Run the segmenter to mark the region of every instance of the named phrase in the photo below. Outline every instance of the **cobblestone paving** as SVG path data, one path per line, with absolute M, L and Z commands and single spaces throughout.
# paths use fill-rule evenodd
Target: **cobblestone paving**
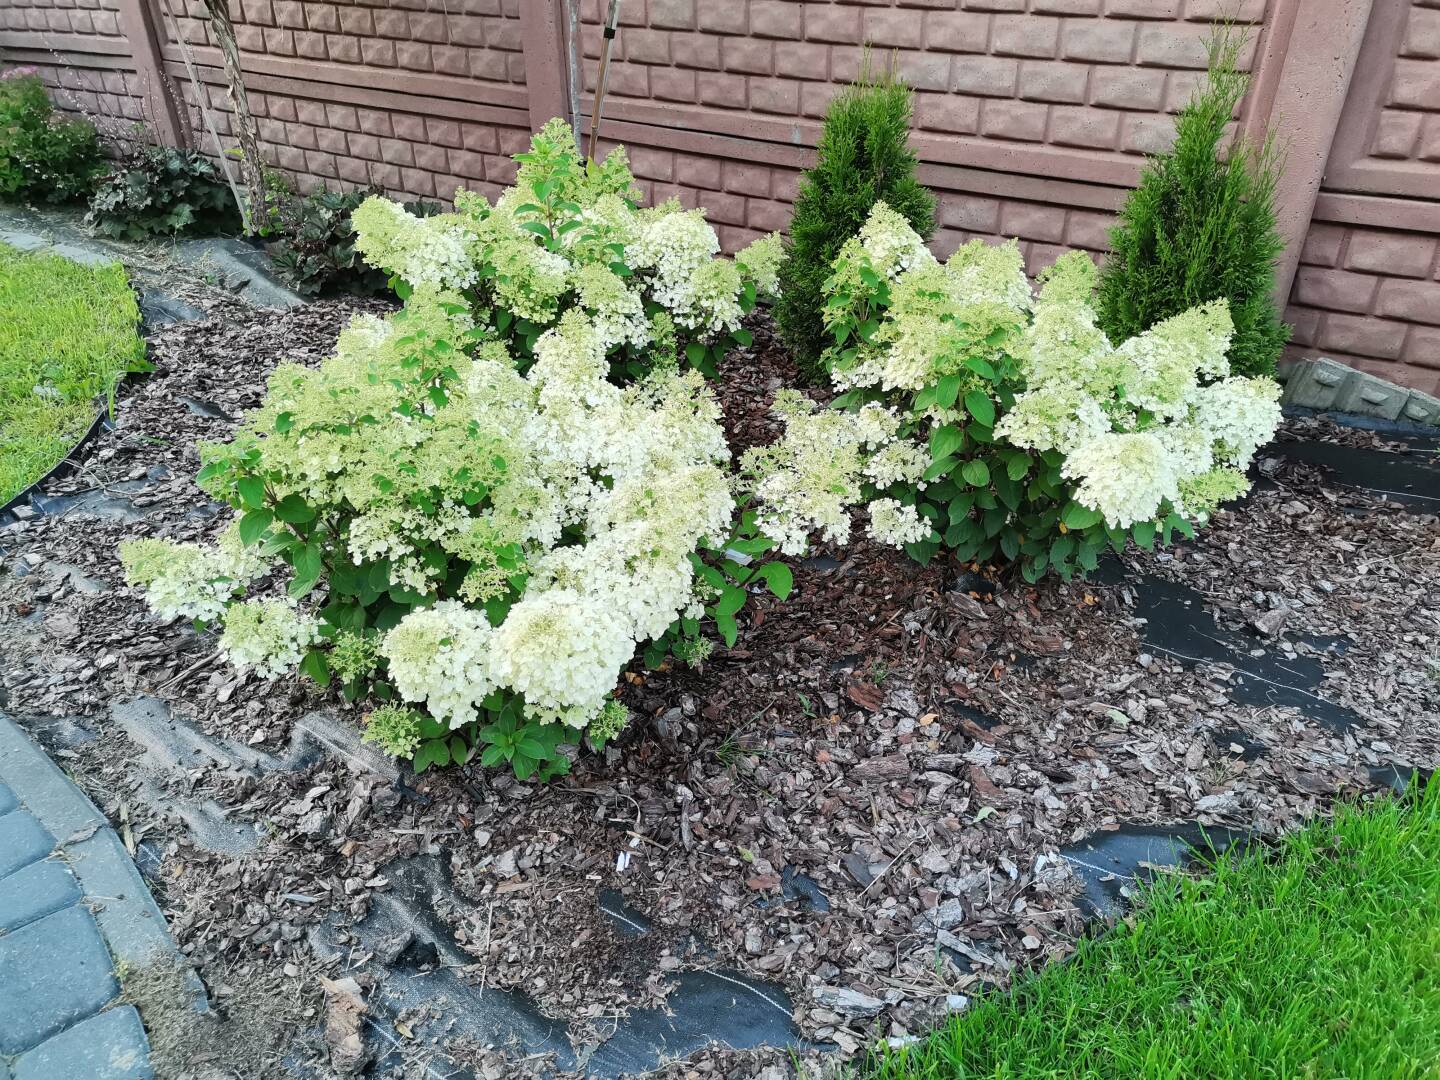
M 93 805 L 13 721 L 0 712 L 0 1080 L 148 1080 L 153 1077 L 146 1034 L 136 1008 L 120 1001 L 119 969 L 144 966 L 175 952 L 161 915 L 120 840 Z M 196 980 L 197 1004 L 203 1001 L 203 989 Z

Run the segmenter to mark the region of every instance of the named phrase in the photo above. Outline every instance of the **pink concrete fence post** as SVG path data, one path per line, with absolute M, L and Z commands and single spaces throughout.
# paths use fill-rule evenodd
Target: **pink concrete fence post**
M 116 0 L 120 26 L 129 43 L 137 75 L 143 88 L 147 115 L 159 140 L 166 145 L 184 148 L 190 146 L 190 131 L 187 117 L 179 103 L 178 92 L 164 71 L 160 44 L 161 34 L 157 27 L 157 14 L 150 0 Z
M 1287 155 L 1276 191 L 1277 226 L 1288 244 L 1276 272 L 1276 300 L 1281 306 L 1288 299 L 1355 70 L 1357 58 L 1376 0 L 1276 0 L 1269 13 L 1273 30 L 1262 43 L 1263 53 L 1256 76 L 1257 106 L 1245 120 L 1250 133 L 1257 135 L 1267 126 L 1274 128 Z M 1378 0 L 1378 5 L 1396 6 L 1396 0 Z
M 521 0 L 520 18 L 531 126 L 536 130 L 551 118 L 560 117 L 573 124 L 574 118 L 570 115 L 569 60 L 566 29 L 568 21 L 563 0 Z

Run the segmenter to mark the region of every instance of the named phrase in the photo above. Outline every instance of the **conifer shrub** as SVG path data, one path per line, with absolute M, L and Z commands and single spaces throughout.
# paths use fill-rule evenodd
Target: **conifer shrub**
M 916 232 L 928 240 L 934 229 L 934 196 L 915 179 L 916 157 L 906 143 L 912 108 L 912 91 L 888 69 L 877 73 L 867 60 L 859 80 L 836 95 L 827 113 L 817 150 L 817 163 L 802 177 L 791 223 L 787 256 L 780 270 L 780 297 L 773 309 L 780 335 L 809 379 L 824 377 L 823 356 L 828 337 L 821 313 L 824 283 L 843 244 L 858 231 L 876 202 L 881 200 L 903 217 Z
M 1275 229 L 1274 192 L 1282 160 L 1272 135 L 1259 143 L 1237 140 L 1227 155 L 1221 153 L 1227 127 L 1248 86 L 1248 75 L 1236 67 L 1245 38 L 1229 27 L 1220 28 L 1210 42 L 1208 78 L 1178 116 L 1173 149 L 1151 159 L 1136 190 L 1130 195 L 1111 234 L 1111 250 L 1100 280 L 1098 309 L 1100 326 L 1118 343 L 1190 308 L 1217 299 L 1227 300 L 1234 326 L 1229 355 L 1231 370 L 1242 375 L 1271 375 L 1290 333 L 1273 304 L 1274 266 L 1285 245 Z

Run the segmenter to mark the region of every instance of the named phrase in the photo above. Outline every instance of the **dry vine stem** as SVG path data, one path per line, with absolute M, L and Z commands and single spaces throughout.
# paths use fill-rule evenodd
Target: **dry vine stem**
M 204 0 L 211 26 L 222 56 L 226 73 L 228 95 L 232 106 L 234 131 L 241 151 L 240 167 L 248 192 L 248 211 L 242 206 L 244 232 L 254 235 L 258 228 L 256 213 L 263 213 L 265 202 L 264 174 L 259 146 L 258 128 L 250 111 L 240 63 L 240 56 L 229 11 L 228 0 Z

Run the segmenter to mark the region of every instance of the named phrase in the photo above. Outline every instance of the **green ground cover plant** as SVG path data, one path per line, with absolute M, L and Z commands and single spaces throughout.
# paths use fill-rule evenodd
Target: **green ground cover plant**
M 86 222 L 100 233 L 114 238 L 139 241 L 158 236 L 212 235 L 238 231 L 241 221 L 234 198 L 219 169 L 201 153 L 160 146 L 140 146 L 101 179 L 91 197 Z
M 875 1056 L 858 1071 L 865 1080 L 961 1080 L 965 1078 L 1171 1078 L 1340 1077 L 1382 1080 L 1435 1077 L 1440 1066 L 1440 782 L 1433 781 L 1409 797 L 1340 808 L 1334 818 L 1286 838 L 1276 851 L 1253 848 L 1238 859 L 1220 858 L 1210 874 L 1163 878 L 1145 895 L 1140 912 L 1104 936 L 1083 941 L 1073 958 L 1022 980 L 1010 994 L 988 996 L 918 1046 Z
M 87 196 L 97 176 L 105 170 L 95 127 L 86 120 L 61 116 L 51 105 L 40 77 L 30 68 L 15 68 L 0 74 L 0 197 L 30 199 L 57 205 Z
M 58 256 L 21 252 L 0 244 L 0 503 L 5 503 L 63 459 L 91 423 L 125 372 L 144 366 L 144 346 L 136 331 L 140 314 L 122 266 L 84 266 Z
M 303 197 L 285 190 L 272 191 L 272 211 L 266 234 L 272 239 L 268 247 L 277 270 L 296 291 L 307 297 L 343 291 L 365 295 L 377 294 L 388 289 L 388 274 L 366 263 L 356 246 L 357 239 L 351 216 L 367 199 L 382 193 L 372 188 L 342 192 L 319 191 Z M 418 217 L 428 217 L 442 212 L 439 203 L 419 201 L 403 203 L 404 210 Z
M 912 91 L 888 69 L 877 71 L 867 63 L 858 81 L 840 92 L 829 107 L 817 149 L 817 163 L 802 178 L 790 226 L 786 260 L 780 270 L 780 296 L 774 307 L 779 333 L 810 380 L 824 375 L 822 356 L 828 340 L 821 314 L 824 301 L 823 287 L 842 245 L 862 226 L 876 201 L 885 201 L 925 239 L 934 232 L 934 196 L 915 179 L 916 158 L 907 141 L 912 108 Z
M 1273 299 L 1275 261 L 1285 248 L 1275 226 L 1274 193 L 1283 158 L 1272 136 L 1258 143 L 1239 139 L 1225 151 L 1231 118 L 1245 94 L 1249 77 L 1237 65 L 1246 40 L 1238 31 L 1222 25 L 1210 42 L 1208 78 L 1177 117 L 1176 138 L 1170 151 L 1150 159 L 1140 183 L 1122 209 L 1099 288 L 1100 326 L 1118 343 L 1196 305 L 1221 298 L 1228 300 L 1235 330 L 1229 352 L 1230 367 L 1240 375 L 1273 375 L 1290 328 L 1280 321 Z

